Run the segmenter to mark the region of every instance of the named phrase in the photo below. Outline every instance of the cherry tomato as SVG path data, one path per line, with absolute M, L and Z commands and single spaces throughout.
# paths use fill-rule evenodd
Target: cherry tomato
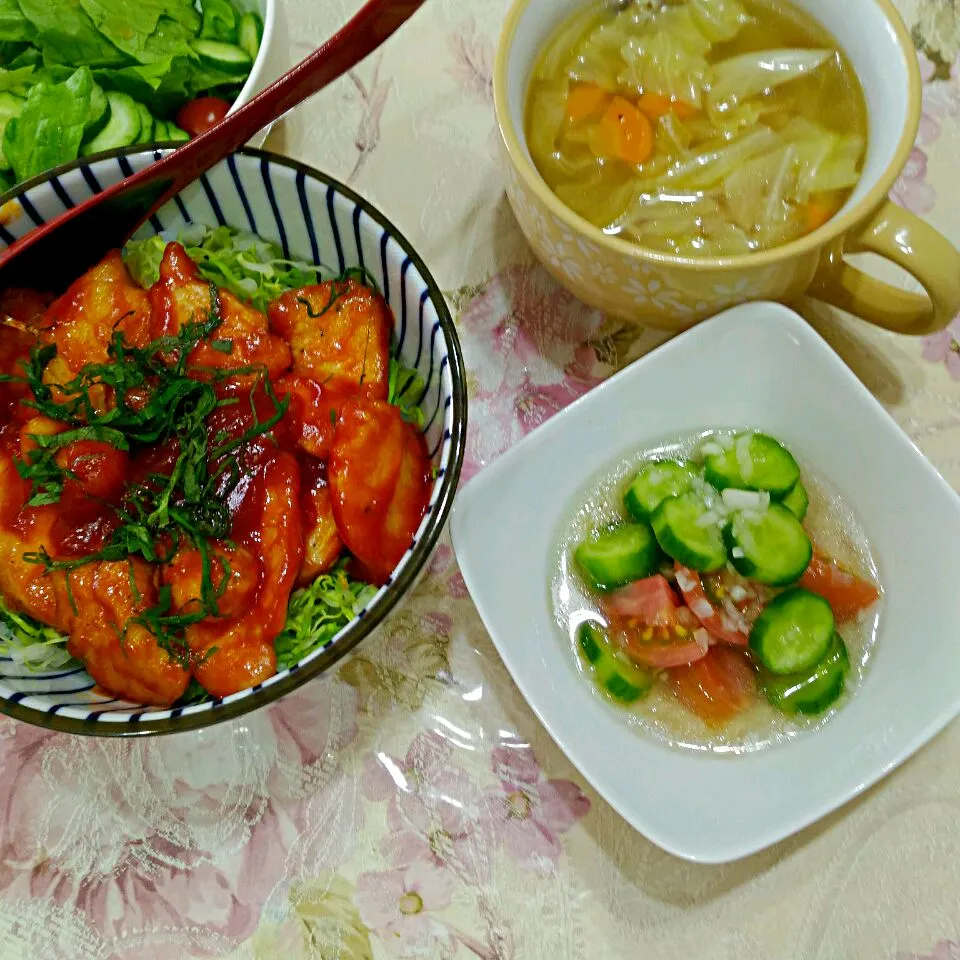
M 663 576 L 656 575 L 632 583 L 614 592 L 604 605 L 610 621 L 611 635 L 631 659 L 646 666 L 663 669 L 690 664 L 706 656 L 709 649 L 707 633 L 688 609 L 678 605 L 674 592 Z
M 712 648 L 705 657 L 694 663 L 670 671 L 669 680 L 678 700 L 710 725 L 722 725 L 747 708 L 755 697 L 755 675 L 745 654 L 721 645 Z
M 193 137 L 201 135 L 225 118 L 230 108 L 230 103 L 218 97 L 208 96 L 198 98 L 185 104 L 179 111 L 176 118 L 177 125 Z
M 837 620 L 841 622 L 852 619 L 879 599 L 880 593 L 877 587 L 868 581 L 849 572 L 838 564 L 815 551 L 809 567 L 799 581 L 799 585 L 818 594 L 828 601 Z

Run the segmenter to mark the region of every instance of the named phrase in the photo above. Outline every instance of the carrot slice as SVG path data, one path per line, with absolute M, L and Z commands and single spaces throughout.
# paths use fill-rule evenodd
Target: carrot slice
M 568 121 L 579 122 L 598 114 L 608 100 L 609 94 L 601 87 L 594 83 L 572 85 L 568 94 L 566 109 Z
M 679 120 L 684 120 L 689 119 L 699 114 L 700 110 L 695 106 L 682 100 L 674 100 L 672 103 L 672 110 Z
M 640 165 L 648 159 L 653 149 L 653 131 L 649 119 L 634 104 L 622 97 L 616 96 L 609 104 L 599 124 L 599 141 L 606 155 L 620 159 L 632 165 Z
M 655 93 L 650 92 L 642 94 L 637 101 L 638 108 L 650 119 L 658 119 L 670 113 L 673 108 L 673 102 L 669 97 Z
M 806 233 L 810 233 L 826 223 L 833 217 L 836 212 L 836 206 L 830 203 L 819 201 L 810 201 L 805 208 L 805 221 Z
M 647 92 L 640 96 L 636 103 L 638 107 L 649 119 L 656 120 L 672 112 L 681 120 L 689 119 L 699 113 L 698 108 L 684 101 L 671 98 L 662 94 Z

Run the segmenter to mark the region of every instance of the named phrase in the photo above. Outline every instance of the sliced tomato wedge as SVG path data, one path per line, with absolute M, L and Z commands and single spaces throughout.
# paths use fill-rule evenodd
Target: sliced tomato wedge
M 691 664 L 671 670 L 669 674 L 669 681 L 678 701 L 710 725 L 721 726 L 749 707 L 756 697 L 756 681 L 754 672 L 747 657 L 744 653 L 723 645 L 719 645 L 711 648 L 706 656 Z
M 605 610 L 609 618 L 611 636 L 631 659 L 640 664 L 658 669 L 666 669 L 692 663 L 706 656 L 709 649 L 709 638 L 689 609 L 678 605 L 677 598 L 668 581 L 660 574 L 632 583 L 614 592 L 605 602 Z
M 664 576 L 658 574 L 631 583 L 613 592 L 606 600 L 605 607 L 610 615 L 639 620 L 646 625 L 671 624 L 676 618 L 677 598 L 669 583 Z
M 708 596 L 698 573 L 677 563 L 676 568 L 676 581 L 687 606 L 700 623 L 715 640 L 734 646 L 747 646 L 749 636 L 746 623 L 742 616 L 732 617 L 727 612 L 713 604 Z
M 880 598 L 880 591 L 873 583 L 847 571 L 841 566 L 815 550 L 810 565 L 798 584 L 825 598 L 830 605 L 838 622 L 853 619 L 863 610 L 874 604 Z

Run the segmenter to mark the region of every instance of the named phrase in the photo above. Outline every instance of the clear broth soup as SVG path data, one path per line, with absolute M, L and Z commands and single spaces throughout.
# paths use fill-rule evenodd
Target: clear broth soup
M 667 459 L 695 460 L 702 443 L 726 432 L 713 430 L 679 440 L 668 441 L 627 458 L 595 478 L 578 497 L 576 509 L 562 521 L 554 550 L 554 577 L 549 587 L 552 608 L 558 627 L 569 641 L 569 655 L 575 658 L 596 696 L 612 704 L 638 732 L 678 749 L 735 754 L 756 751 L 784 742 L 824 726 L 859 689 L 871 661 L 882 612 L 882 598 L 854 619 L 836 626 L 848 650 L 850 667 L 842 697 L 824 713 L 810 717 L 787 715 L 774 708 L 759 691 L 749 707 L 723 726 L 707 724 L 678 700 L 663 676 L 645 698 L 627 707 L 614 703 L 600 691 L 578 649 L 576 633 L 582 622 L 602 620 L 599 594 L 582 577 L 573 559 L 575 547 L 596 533 L 627 520 L 621 503 L 630 480 L 645 463 Z M 860 521 L 826 478 L 800 461 L 802 481 L 810 499 L 803 526 L 815 547 L 851 572 L 876 584 L 880 583 L 876 564 Z
M 733 256 L 785 244 L 815 230 L 840 211 L 860 177 L 867 145 L 868 117 L 864 93 L 852 65 L 829 32 L 805 12 L 783 0 L 636 0 L 623 7 L 601 0 L 564 23 L 544 49 L 534 73 L 527 101 L 526 134 L 533 161 L 549 187 L 567 206 L 604 231 L 661 252 L 687 256 Z

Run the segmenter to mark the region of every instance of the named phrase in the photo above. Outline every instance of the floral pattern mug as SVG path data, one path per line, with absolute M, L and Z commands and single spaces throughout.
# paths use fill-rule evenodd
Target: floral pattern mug
M 916 163 L 914 145 L 921 118 L 921 75 L 911 39 L 891 0 L 794 0 L 837 36 L 863 83 L 870 116 L 870 139 L 862 178 L 848 201 L 835 217 L 809 235 L 779 247 L 742 256 L 715 258 L 688 258 L 659 253 L 607 234 L 567 208 L 545 184 L 533 164 L 523 136 L 525 98 L 531 71 L 544 44 L 563 20 L 585 4 L 585 0 L 516 0 L 506 17 L 493 74 L 494 98 L 502 139 L 508 198 L 524 235 L 547 270 L 576 296 L 607 313 L 675 330 L 747 300 L 792 300 L 805 293 L 894 331 L 926 335 L 944 328 L 960 309 L 960 250 L 914 214 L 886 198 L 908 163 Z M 851 265 L 844 254 L 874 252 L 909 271 L 925 289 L 927 296 L 899 289 L 872 277 Z

